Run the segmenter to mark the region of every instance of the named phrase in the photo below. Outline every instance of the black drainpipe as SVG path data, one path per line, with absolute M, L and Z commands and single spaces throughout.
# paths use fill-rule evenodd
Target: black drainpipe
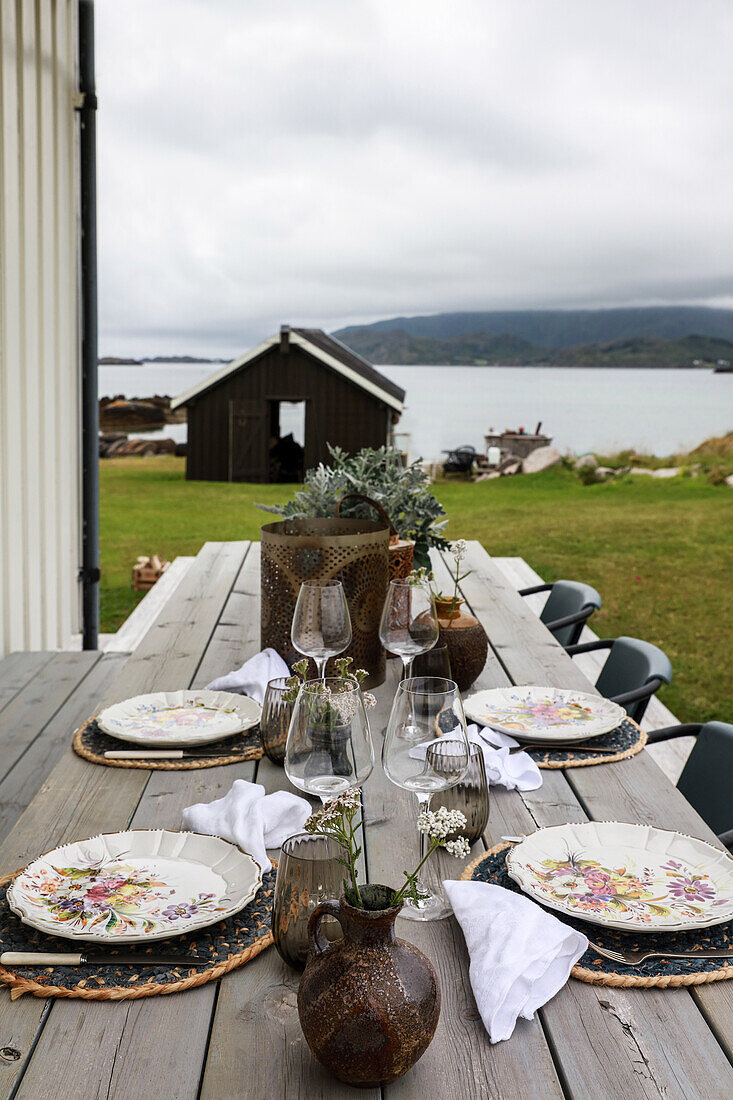
M 82 423 L 82 565 L 79 575 L 83 590 L 82 642 L 85 649 L 98 649 L 99 615 L 99 453 L 97 302 L 96 184 L 96 106 L 94 51 L 94 0 L 79 0 L 79 24 L 80 162 L 81 218 L 81 359 Z

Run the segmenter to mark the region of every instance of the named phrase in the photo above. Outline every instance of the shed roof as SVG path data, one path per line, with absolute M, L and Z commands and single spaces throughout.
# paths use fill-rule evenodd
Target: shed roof
M 405 391 L 379 372 L 367 361 L 337 340 L 320 329 L 293 328 L 289 330 L 289 341 L 311 356 L 398 411 L 402 412 Z M 172 400 L 170 408 L 175 409 L 221 383 L 227 378 L 246 366 L 280 342 L 280 335 L 275 335 L 264 341 Z

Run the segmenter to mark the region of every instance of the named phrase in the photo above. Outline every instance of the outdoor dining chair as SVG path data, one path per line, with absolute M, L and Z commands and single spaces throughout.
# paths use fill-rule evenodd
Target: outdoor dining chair
M 458 473 L 471 474 L 476 457 L 476 449 L 470 445 L 463 445 L 452 450 L 441 452 L 448 456 L 443 463 L 443 474 Z
M 614 639 L 603 639 L 566 647 L 566 651 L 571 655 L 605 649 L 610 651 L 595 685 L 600 694 L 623 706 L 634 721 L 640 722 L 650 698 L 663 683 L 670 683 L 672 678 L 672 664 L 661 649 L 643 640 L 625 636 Z
M 693 723 L 662 728 L 648 733 L 648 745 L 679 737 L 695 736 L 696 740 L 676 786 L 724 844 L 733 850 L 733 725 L 714 721 L 705 724 Z
M 601 595 L 592 587 L 583 583 L 569 580 L 559 580 L 553 583 L 540 584 L 520 590 L 520 596 L 527 596 L 546 591 L 550 593 L 540 615 L 540 619 L 555 637 L 559 643 L 565 647 L 576 644 L 580 637 L 583 627 L 594 611 L 602 607 Z

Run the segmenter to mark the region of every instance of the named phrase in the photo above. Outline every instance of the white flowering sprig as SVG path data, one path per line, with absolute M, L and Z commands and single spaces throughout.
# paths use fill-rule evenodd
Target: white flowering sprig
M 311 815 L 305 823 L 306 832 L 334 838 L 345 852 L 338 860 L 348 871 L 349 880 L 344 879 L 344 892 L 349 902 L 357 908 L 365 908 L 358 885 L 356 865 L 362 850 L 357 841 L 356 834 L 364 819 L 355 820 L 361 811 L 361 791 L 357 787 L 327 801 L 322 808 Z M 417 826 L 419 832 L 426 835 L 431 842 L 413 873 L 405 871 L 405 882 L 401 889 L 392 893 L 390 901 L 391 906 L 401 905 L 407 898 L 417 903 L 426 896 L 420 889 L 418 878 L 420 870 L 431 854 L 440 846 L 455 857 L 466 857 L 470 851 L 469 841 L 463 836 L 448 838 L 466 826 L 467 818 L 459 811 L 440 807 L 434 811 L 424 811 L 419 815 Z
M 292 666 L 293 675 L 286 680 L 287 690 L 284 694 L 284 698 L 290 702 L 296 702 L 301 686 L 308 678 L 308 659 L 304 658 Z M 356 683 L 359 687 L 369 673 L 363 669 L 352 670 L 350 666 L 354 662 L 352 657 L 344 657 L 335 660 L 336 672 L 336 678 L 342 681 Z M 361 692 L 365 707 L 376 707 L 376 699 L 374 695 L 368 692 Z M 332 692 L 330 688 L 324 685 L 321 695 L 331 696 Z
M 313 813 L 305 822 L 305 829 L 308 833 L 321 835 L 335 839 L 344 851 L 344 857 L 338 857 L 339 862 L 347 868 L 350 881 L 343 880 L 344 893 L 351 904 L 358 908 L 364 908 L 358 884 L 356 864 L 362 850 L 357 842 L 356 834 L 363 821 L 354 821 L 361 809 L 361 788 L 352 788 L 334 798 L 326 801 L 321 809 Z
M 436 588 L 434 584 L 434 573 L 423 568 L 415 569 L 408 578 L 409 583 L 427 585 L 435 598 L 447 600 L 451 599 L 449 618 L 453 616 L 458 598 L 458 588 L 461 581 L 471 574 L 472 570 L 468 569 L 461 574 L 461 562 L 468 552 L 468 544 L 465 539 L 460 539 L 451 544 L 450 553 L 454 560 L 454 565 L 447 564 L 448 571 L 453 581 L 453 594 L 449 597 L 444 595 L 441 590 Z
M 418 831 L 426 836 L 430 842 L 416 869 L 411 873 L 405 871 L 405 884 L 400 890 L 392 895 L 392 905 L 401 904 L 406 898 L 416 903 L 426 896 L 420 889 L 418 877 L 422 867 L 436 849 L 442 847 L 451 855 L 465 858 L 470 852 L 470 845 L 466 837 L 460 836 L 448 840 L 448 837 L 465 827 L 468 821 L 461 811 L 448 809 L 442 806 L 434 811 L 426 810 L 419 813 L 417 825 Z

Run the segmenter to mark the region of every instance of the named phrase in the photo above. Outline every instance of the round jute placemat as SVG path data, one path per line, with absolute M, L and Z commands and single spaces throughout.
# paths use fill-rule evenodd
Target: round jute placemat
M 633 967 L 615 963 L 589 948 L 571 971 L 573 977 L 591 984 L 627 988 L 672 988 L 695 985 L 733 978 L 733 966 L 714 959 L 653 959 Z M 678 933 L 626 933 L 576 920 L 563 914 L 559 919 L 564 923 L 578 930 L 603 947 L 612 950 L 634 950 L 645 949 L 675 952 L 698 948 L 728 950 L 733 949 L 733 921 L 713 927 Z M 509 877 L 506 867 L 506 852 L 513 845 L 502 842 L 467 865 L 460 878 L 492 883 L 522 894 L 521 888 Z
M 633 720 L 626 718 L 614 731 L 592 740 L 593 747 L 618 750 L 614 752 L 594 753 L 590 751 L 564 750 L 531 750 L 530 754 L 540 769 L 554 769 L 583 767 L 620 761 L 634 756 L 643 749 L 647 741 L 647 734 Z
M 171 994 L 199 987 L 244 965 L 272 944 L 271 915 L 275 878 L 275 866 L 263 876 L 263 883 L 254 900 L 239 913 L 212 926 L 164 941 L 156 941 L 145 946 L 138 945 L 120 946 L 121 953 L 140 952 L 140 966 L 122 965 L 27 967 L 0 967 L 0 983 L 10 986 L 10 995 L 13 1000 L 27 994 L 41 998 L 55 997 L 116 1001 Z M 6 886 L 20 871 L 0 879 L 0 951 L 70 952 L 73 948 L 70 940 L 44 934 L 22 923 L 9 908 L 6 898 Z M 145 956 L 161 953 L 181 955 L 181 966 L 172 968 L 145 965 Z M 205 956 L 209 961 L 209 965 L 192 967 L 186 963 L 186 955 Z M 102 951 L 101 946 L 78 944 L 78 950 Z
M 211 757 L 192 759 L 164 760 L 158 759 L 116 760 L 105 758 L 104 753 L 110 750 L 143 750 L 142 746 L 119 740 L 103 732 L 94 718 L 89 718 L 74 734 L 72 744 L 74 751 L 83 758 L 93 763 L 109 767 L 138 768 L 149 770 L 194 770 L 260 759 L 263 754 L 259 726 L 220 741 L 200 746 L 200 750 L 212 753 Z

